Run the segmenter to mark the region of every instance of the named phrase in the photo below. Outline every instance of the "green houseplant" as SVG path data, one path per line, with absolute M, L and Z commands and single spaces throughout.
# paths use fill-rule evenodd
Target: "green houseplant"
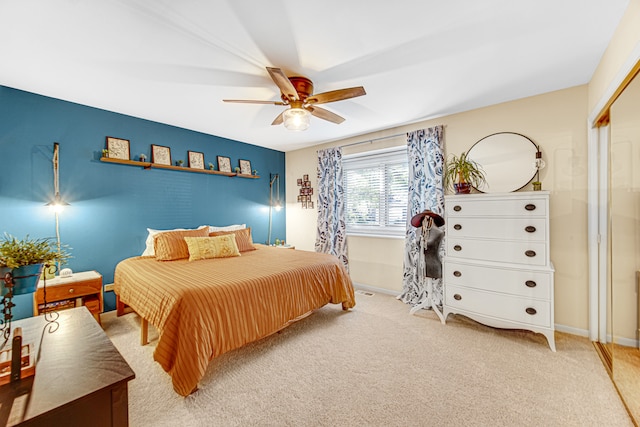
M 478 163 L 473 160 L 468 158 L 466 152 L 462 152 L 459 156 L 452 154 L 446 162 L 444 172 L 444 183 L 446 188 L 452 189 L 458 194 L 463 194 L 470 193 L 471 186 L 478 188 L 487 182 L 483 169 Z
M 68 260 L 70 256 L 65 247 L 58 247 L 52 238 L 42 238 L 32 239 L 28 235 L 23 239 L 18 239 L 9 234 L 5 233 L 4 237 L 0 243 L 0 273 L 3 278 L 10 272 L 13 276 L 14 286 L 13 293 L 16 295 L 34 292 L 44 263 L 63 263 Z M 1 284 L 3 296 L 8 291 L 4 286 L 4 280 Z

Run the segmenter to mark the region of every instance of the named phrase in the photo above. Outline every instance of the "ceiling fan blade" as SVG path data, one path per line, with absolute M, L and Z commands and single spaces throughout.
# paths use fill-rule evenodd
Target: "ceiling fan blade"
M 306 109 L 313 115 L 319 118 L 338 124 L 342 123 L 342 122 L 346 120 L 342 117 L 332 112 L 322 108 L 318 107 L 307 106 Z
M 290 100 L 299 100 L 298 94 L 295 88 L 289 79 L 280 68 L 266 67 L 271 77 L 285 97 Z
M 272 125 L 279 125 L 283 123 L 284 121 L 284 112 L 282 112 L 276 117 L 272 123 Z
M 333 102 L 352 98 L 360 96 L 366 95 L 365 88 L 361 86 L 336 90 L 335 90 L 309 96 L 305 101 L 306 103 L 311 104 L 319 104 Z
M 223 99 L 223 102 L 236 103 L 260 104 L 266 104 L 277 105 L 281 106 L 286 105 L 284 102 L 278 101 L 272 101 L 250 100 L 241 100 L 227 99 Z

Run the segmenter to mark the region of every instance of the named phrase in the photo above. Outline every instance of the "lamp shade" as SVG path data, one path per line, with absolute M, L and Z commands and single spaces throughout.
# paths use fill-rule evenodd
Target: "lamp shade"
M 287 110 L 286 109 L 283 115 L 284 119 L 284 125 L 286 129 L 296 131 L 301 131 L 305 130 L 309 127 L 310 123 L 310 112 L 302 108 L 291 108 Z

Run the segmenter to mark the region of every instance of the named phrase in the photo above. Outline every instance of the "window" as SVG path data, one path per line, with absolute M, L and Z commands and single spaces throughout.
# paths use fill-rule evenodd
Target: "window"
M 344 156 L 343 163 L 345 194 L 346 225 L 348 234 L 399 236 L 404 236 L 406 230 L 408 193 L 408 163 L 406 146 Z

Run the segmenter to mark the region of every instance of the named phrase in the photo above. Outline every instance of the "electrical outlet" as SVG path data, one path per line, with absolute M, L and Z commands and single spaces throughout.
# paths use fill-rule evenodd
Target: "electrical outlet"
M 114 289 L 114 285 L 113 283 L 111 284 L 104 285 L 104 291 L 106 292 L 115 290 Z

